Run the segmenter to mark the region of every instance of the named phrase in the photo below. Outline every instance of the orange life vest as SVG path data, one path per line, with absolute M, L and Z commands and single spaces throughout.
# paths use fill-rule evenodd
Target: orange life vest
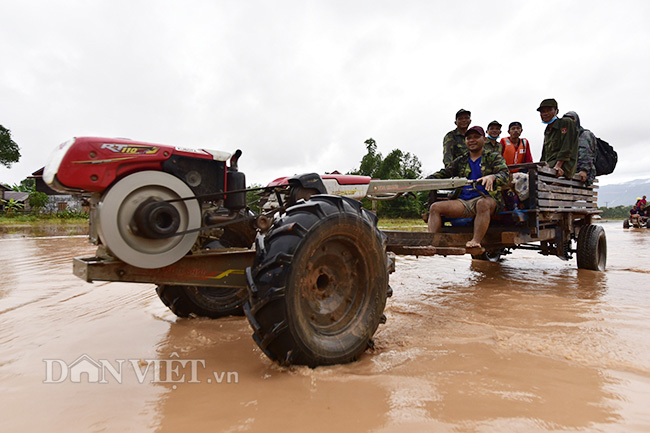
M 507 136 L 504 140 L 503 156 L 505 160 L 507 165 L 517 164 L 523 162 L 526 155 L 527 148 L 529 144 L 526 138 L 520 138 L 518 149 L 510 140 Z M 511 170 L 514 171 L 519 171 L 517 170 Z

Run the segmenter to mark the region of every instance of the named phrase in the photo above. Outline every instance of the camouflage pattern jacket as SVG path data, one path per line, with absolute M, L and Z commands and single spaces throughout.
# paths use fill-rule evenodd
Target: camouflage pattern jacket
M 552 169 L 558 161 L 564 161 L 562 167 L 565 178 L 572 178 L 576 171 L 578 152 L 578 135 L 575 123 L 571 119 L 565 118 L 558 118 L 546 127 L 542 152 L 541 161 L 546 161 Z
M 576 172 L 583 171 L 587 173 L 587 179 L 584 184 L 588 186 L 592 184 L 596 176 L 596 170 L 594 162 L 595 161 L 596 143 L 597 141 L 595 135 L 589 130 L 579 127 L 578 130 L 579 134 L 578 149 L 578 156 Z
M 503 197 L 501 191 L 501 187 L 507 184 L 509 180 L 509 172 L 504 158 L 498 153 L 484 150 L 481 159 L 481 170 L 482 176 L 495 175 L 496 178 L 493 186 L 493 190 L 488 193 L 497 201 L 497 212 L 502 211 L 504 207 Z M 471 172 L 471 168 L 469 162 L 469 152 L 455 159 L 447 166 L 439 171 L 428 176 L 427 178 L 441 179 L 454 177 L 469 178 Z M 455 199 L 460 195 L 462 189 L 460 188 L 454 192 L 450 198 Z
M 459 132 L 458 127 L 455 130 L 448 132 L 445 136 L 443 140 L 443 163 L 445 167 L 449 165 L 453 160 L 464 154 L 467 154 L 468 152 L 465 142 L 465 138 L 463 134 Z
M 487 150 L 492 152 L 496 152 L 500 154 L 504 153 L 503 152 L 503 147 L 501 143 L 488 137 L 487 136 L 485 142 L 484 147 L 484 151 Z

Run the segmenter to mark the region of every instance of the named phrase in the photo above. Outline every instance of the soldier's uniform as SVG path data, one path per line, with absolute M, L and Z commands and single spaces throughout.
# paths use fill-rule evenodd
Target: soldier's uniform
M 495 175 L 495 180 L 493 190 L 487 193 L 496 200 L 497 204 L 496 212 L 503 210 L 504 203 L 500 187 L 506 185 L 509 180 L 509 171 L 505 161 L 501 154 L 496 152 L 486 151 L 485 146 L 481 158 L 481 172 L 482 176 Z M 448 165 L 444 168 L 428 177 L 429 178 L 441 179 L 454 177 L 469 178 L 471 172 L 471 168 L 469 162 L 469 152 L 455 159 Z M 449 198 L 454 199 L 461 195 L 462 189 L 458 188 Z
M 596 176 L 595 160 L 596 152 L 596 146 L 597 140 L 594 134 L 589 130 L 583 128 L 580 123 L 580 119 L 577 113 L 573 111 L 569 111 L 564 115 L 574 119 L 577 127 L 578 139 L 578 152 L 576 172 L 584 171 L 588 176 L 584 184 L 588 186 L 592 184 Z
M 491 152 L 495 152 L 501 154 L 502 154 L 503 147 L 501 143 L 488 137 L 487 136 L 486 139 L 484 146 L 484 151 L 486 150 Z
M 558 161 L 563 161 L 562 169 L 566 178 L 572 178 L 576 171 L 578 152 L 578 135 L 575 123 L 570 118 L 558 118 L 551 123 L 547 125 L 544 136 L 544 140 L 541 161 L 546 161 L 552 169 Z M 553 99 L 542 101 L 538 110 L 545 106 L 549 106 L 557 108 L 557 102 Z
M 444 166 L 448 166 L 452 161 L 462 155 L 468 153 L 468 151 L 465 142 L 465 136 L 456 127 L 456 129 L 447 133 L 443 140 L 443 162 Z
M 494 139 L 490 138 L 489 131 L 492 126 L 497 126 L 500 130 L 502 126 L 498 121 L 494 120 L 487 125 L 486 131 L 488 132 L 484 145 L 484 150 L 486 150 L 499 153 L 499 154 L 503 154 L 503 148 L 502 144 Z

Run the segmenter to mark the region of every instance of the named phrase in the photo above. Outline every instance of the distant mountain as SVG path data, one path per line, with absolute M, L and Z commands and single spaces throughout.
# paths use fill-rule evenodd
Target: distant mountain
M 650 179 L 639 179 L 619 184 L 612 184 L 599 187 L 598 192 L 598 206 L 616 207 L 621 205 L 628 206 L 634 205 L 637 197 L 641 197 L 645 195 L 650 197 Z

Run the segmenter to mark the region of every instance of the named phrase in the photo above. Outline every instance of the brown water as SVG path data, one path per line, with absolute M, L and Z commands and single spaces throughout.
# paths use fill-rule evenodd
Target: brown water
M 313 369 L 298 367 L 283 369 L 271 363 L 255 346 L 245 318 L 178 320 L 158 299 L 151 285 L 82 282 L 71 274 L 71 257 L 92 254 L 85 237 L 5 237 L 0 240 L 0 431 L 31 432 L 143 431 L 304 432 L 497 432 L 650 432 L 650 230 L 639 229 L 624 231 L 619 222 L 605 224 L 609 246 L 608 270 L 604 273 L 577 270 L 574 263 L 519 250 L 498 264 L 473 261 L 468 257 L 398 258 L 397 270 L 390 278 L 395 293 L 386 306 L 387 322 L 376 335 L 376 348 L 354 364 Z M 105 369 L 104 384 L 87 373 L 74 383 L 72 363 L 84 354 L 87 360 L 117 369 L 122 361 L 121 375 Z M 161 365 L 158 378 L 146 366 Z M 71 374 L 62 379 L 63 368 Z

